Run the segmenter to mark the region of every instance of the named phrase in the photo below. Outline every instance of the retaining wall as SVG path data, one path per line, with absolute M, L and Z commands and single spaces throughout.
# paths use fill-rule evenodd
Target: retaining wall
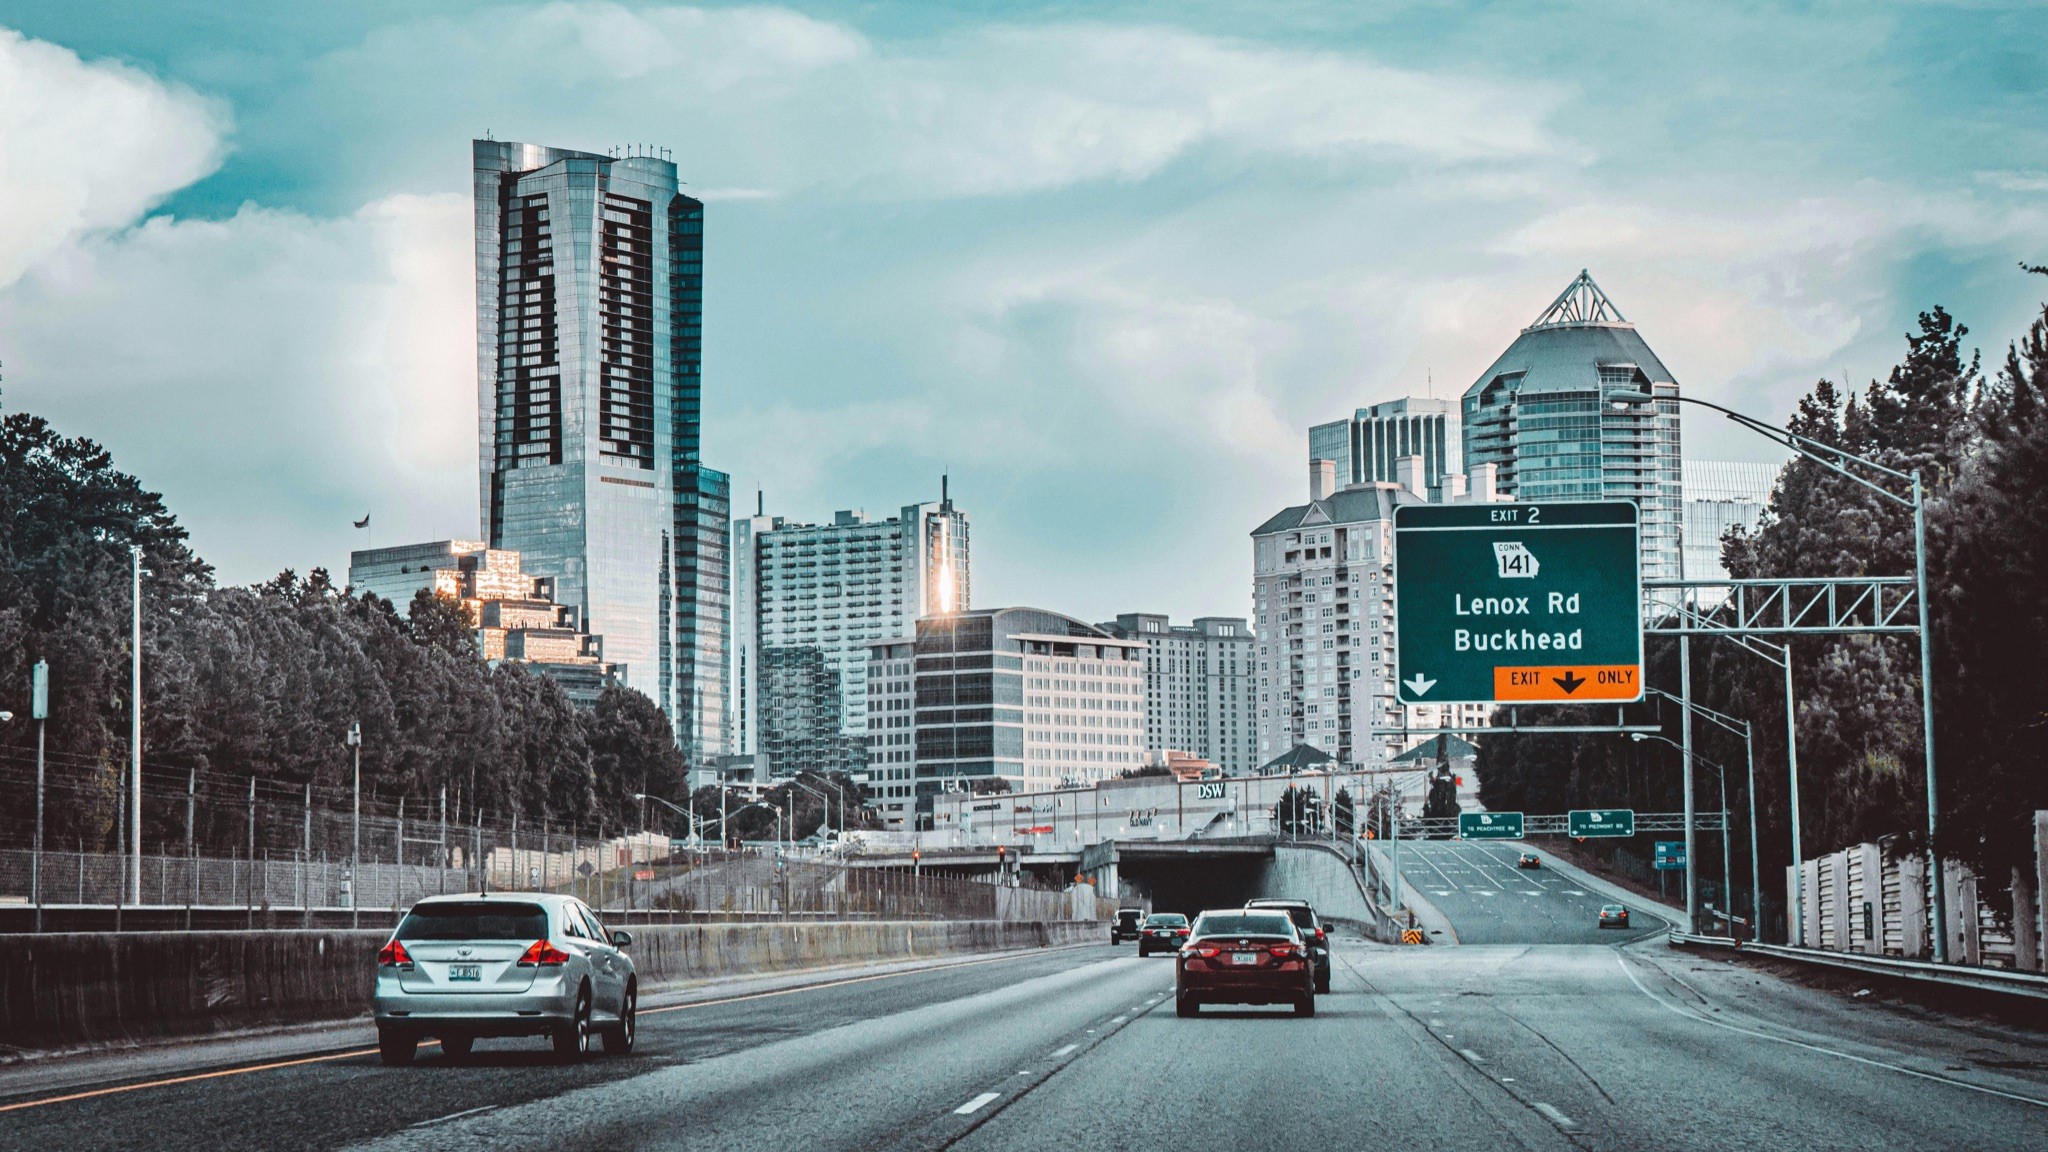
M 339 1020 L 365 1014 L 373 983 L 375 958 L 389 931 L 285 931 L 245 932 L 81 933 L 0 937 L 0 1046 L 20 1050 L 52 1049 L 287 1024 Z M 1092 942 L 1101 938 L 1101 925 L 1085 921 L 873 921 L 699 924 L 636 927 L 631 950 L 643 989 L 710 977 L 782 972 L 850 963 L 879 962 Z

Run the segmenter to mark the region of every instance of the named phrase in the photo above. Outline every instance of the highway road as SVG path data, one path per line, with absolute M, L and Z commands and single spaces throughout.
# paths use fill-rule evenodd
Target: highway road
M 1099 945 L 716 1002 L 644 1016 L 640 1053 L 566 1068 L 549 1065 L 536 1042 L 485 1045 L 470 1066 L 448 1066 L 429 1048 L 414 1068 L 385 1069 L 366 1053 L 0 1111 L 0 1146 L 51 1152 L 80 1148 L 671 1149 L 1162 1149 L 1194 1146 L 1610 1149 L 1681 1148 L 2037 1149 L 2048 1129 L 2048 1049 L 2041 1034 L 1952 1021 L 1799 987 L 1733 964 L 1610 936 L 1602 943 L 1398 948 L 1340 940 L 1334 988 L 1313 1020 L 1257 1009 L 1210 1009 L 1188 1021 L 1171 1012 L 1172 960 Z
M 1617 902 L 1556 869 L 1553 858 L 1537 849 L 1546 866 L 1528 871 L 1517 867 L 1517 859 L 1527 845 L 1517 842 L 1450 841 L 1403 841 L 1399 852 L 1405 885 L 1425 898 L 1450 920 L 1463 944 L 1579 943 L 1608 945 L 1663 932 L 1667 925 L 1638 900 L 1619 900 L 1631 910 L 1631 929 L 1599 929 L 1596 912 L 1604 904 Z

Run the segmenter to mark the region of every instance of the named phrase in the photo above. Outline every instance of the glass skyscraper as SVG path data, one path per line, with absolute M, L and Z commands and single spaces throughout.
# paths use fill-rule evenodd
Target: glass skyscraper
M 703 204 L 681 192 L 675 165 L 663 155 L 605 155 L 502 141 L 473 141 L 479 340 L 480 483 L 483 529 L 491 547 L 521 551 L 530 572 L 555 577 L 558 601 L 576 607 L 629 684 L 660 703 L 693 763 L 725 751 L 725 653 L 729 611 L 726 539 L 730 480 L 700 462 Z
M 1680 578 L 1683 505 L 1677 385 L 1668 369 L 1584 271 L 1465 392 L 1462 400 L 1465 467 L 1495 464 L 1500 492 L 1522 501 L 1630 499 L 1639 505 L 1643 579 Z
M 1410 456 L 1421 457 L 1421 474 L 1415 482 L 1425 490 L 1440 489 L 1445 476 L 1464 473 L 1459 409 L 1455 401 L 1409 397 L 1358 408 L 1352 418 L 1310 427 L 1310 459 L 1335 462 L 1337 487 L 1370 482 L 1399 482 L 1397 461 Z

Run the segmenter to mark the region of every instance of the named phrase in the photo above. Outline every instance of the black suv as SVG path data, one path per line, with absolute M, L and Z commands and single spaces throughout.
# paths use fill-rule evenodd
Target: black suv
M 1315 991 L 1319 994 L 1328 994 L 1331 982 L 1331 961 L 1326 927 L 1310 904 L 1304 901 L 1281 899 L 1255 899 L 1244 905 L 1248 909 L 1264 909 L 1285 911 L 1296 926 L 1309 948 L 1313 966 Z
M 1141 908 L 1123 908 L 1118 910 L 1110 928 L 1110 937 L 1112 945 L 1121 943 L 1125 939 L 1138 940 L 1141 935 L 1141 925 L 1147 913 Z

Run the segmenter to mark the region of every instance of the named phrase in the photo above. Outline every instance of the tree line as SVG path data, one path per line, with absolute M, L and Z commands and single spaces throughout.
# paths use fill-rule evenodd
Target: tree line
M 1988 891 L 2005 888 L 2015 867 L 2032 867 L 2032 813 L 2048 801 L 2048 498 L 2048 305 L 1990 371 L 1964 345 L 1969 330 L 1940 306 L 1920 315 L 1898 366 L 1857 393 L 1824 378 L 1799 400 L 1784 425 L 1792 432 L 1922 478 L 1926 500 L 1936 750 L 1939 764 L 1940 853 L 1970 865 Z M 1918 645 L 1912 635 L 1803 636 L 1792 640 L 1802 833 L 1808 859 L 1857 842 L 1882 841 L 1894 852 L 1924 851 L 1927 830 Z M 1760 527 L 1734 530 L 1722 541 L 1724 563 L 1734 578 L 1911 576 L 1914 558 L 1912 511 L 1809 459 L 1797 456 L 1779 473 Z M 1673 811 L 1682 806 L 1678 753 L 1651 742 L 1536 734 L 1484 739 L 1476 767 L 1488 808 L 1542 812 L 1609 805 Z M 1698 637 L 1691 643 L 1693 699 L 1725 714 L 1750 720 L 1754 733 L 1763 889 L 1780 900 L 1790 851 L 1782 670 L 1727 639 Z M 1741 740 L 1698 720 L 1693 735 L 1699 756 L 1729 768 L 1729 804 L 1741 822 L 1747 798 Z M 1677 690 L 1680 673 L 1675 639 L 1652 636 L 1645 653 L 1647 682 Z M 1560 709 L 1556 723 L 1612 723 L 1613 710 Z M 1702 806 L 1720 803 L 1714 768 L 1701 769 Z M 1675 739 L 1678 711 L 1666 707 L 1657 717 Z
M 290 571 L 255 587 L 221 587 L 165 504 L 89 439 L 64 436 L 41 417 L 16 411 L 0 418 L 0 707 L 17 718 L 0 729 L 0 841 L 20 846 L 31 839 L 35 734 L 29 715 L 31 666 L 40 659 L 49 665 L 47 842 L 113 848 L 129 749 L 130 547 L 141 548 L 145 798 L 174 789 L 181 803 L 144 805 L 144 842 L 183 842 L 186 782 L 198 782 L 201 846 L 235 843 L 242 833 L 234 802 L 252 776 L 269 788 L 312 789 L 326 804 L 349 794 L 352 764 L 345 733 L 359 723 L 364 795 L 384 810 L 403 797 L 422 813 L 447 795 L 451 817 L 467 824 L 478 812 L 591 831 L 639 825 L 638 792 L 684 802 L 685 766 L 662 711 L 637 690 L 610 686 L 590 711 L 579 711 L 549 677 L 517 664 L 490 665 L 481 658 L 462 602 L 422 592 L 404 611 L 374 596 L 349 594 L 318 568 L 303 578 Z

